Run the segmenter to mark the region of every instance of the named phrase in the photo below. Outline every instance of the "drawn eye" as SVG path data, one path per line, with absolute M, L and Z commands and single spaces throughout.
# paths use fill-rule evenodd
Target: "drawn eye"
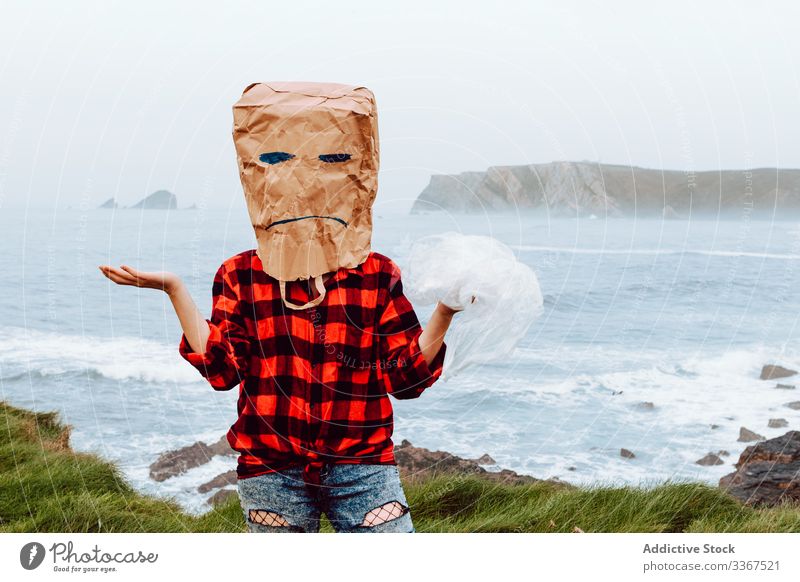
M 319 159 L 324 162 L 328 163 L 332 163 L 343 162 L 351 159 L 351 155 L 344 153 L 337 153 L 335 154 L 325 154 L 319 155 Z
M 273 165 L 290 159 L 295 157 L 295 155 L 284 152 L 271 152 L 267 153 L 263 153 L 258 157 L 261 162 Z

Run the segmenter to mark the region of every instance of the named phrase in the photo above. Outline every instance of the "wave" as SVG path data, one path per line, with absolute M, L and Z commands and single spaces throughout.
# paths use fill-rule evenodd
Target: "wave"
M 710 349 L 705 353 L 698 350 L 665 352 L 656 348 L 631 350 L 621 347 L 579 346 L 561 347 L 556 355 L 551 350 L 529 346 L 519 346 L 514 354 L 527 371 L 546 370 L 546 376 L 537 378 L 533 392 L 529 375 L 505 379 L 504 387 L 514 392 L 540 393 L 549 392 L 561 394 L 587 391 L 612 392 L 625 390 L 633 394 L 653 390 L 656 397 L 662 400 L 684 396 L 687 388 L 711 389 L 712 385 L 725 394 L 725 398 L 735 398 L 736 390 L 761 386 L 774 386 L 775 382 L 766 382 L 759 379 L 763 364 L 777 364 L 795 370 L 800 369 L 800 351 L 759 344 L 744 348 Z M 784 392 L 776 391 L 777 396 L 785 396 Z M 792 379 L 788 383 L 795 384 L 798 380 Z
M 579 254 L 604 254 L 627 255 L 666 255 L 689 254 L 720 257 L 738 257 L 792 260 L 800 260 L 800 254 L 764 253 L 740 251 L 714 251 L 698 249 L 685 249 L 681 250 L 675 249 L 607 249 L 603 248 L 597 249 L 569 247 L 562 247 L 527 245 L 510 245 L 512 249 L 523 251 L 552 252 Z
M 106 379 L 116 381 L 132 381 L 152 383 L 177 382 L 184 383 L 205 381 L 196 369 L 182 359 L 178 352 L 177 343 L 171 344 L 135 337 L 115 337 L 107 338 L 84 335 L 69 334 L 3 326 L 0 330 L 0 381 L 20 381 L 26 378 L 81 377 L 91 379 Z

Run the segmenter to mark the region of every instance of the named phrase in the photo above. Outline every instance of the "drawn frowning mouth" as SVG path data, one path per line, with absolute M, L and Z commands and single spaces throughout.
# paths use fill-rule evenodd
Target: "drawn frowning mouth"
M 298 217 L 285 219 L 272 222 L 265 227 L 261 227 L 268 230 L 274 226 L 303 220 L 308 219 L 324 219 L 333 220 L 340 223 L 346 228 L 349 224 L 344 220 L 340 218 L 333 216 L 311 215 Z

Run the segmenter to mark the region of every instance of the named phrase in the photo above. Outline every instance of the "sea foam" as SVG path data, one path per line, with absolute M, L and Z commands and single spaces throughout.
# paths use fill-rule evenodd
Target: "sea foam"
M 45 377 L 80 374 L 118 381 L 134 381 L 151 383 L 174 382 L 187 383 L 205 381 L 196 369 L 182 359 L 178 351 L 178 342 L 169 344 L 148 339 L 125 336 L 107 338 L 4 326 L 0 330 L 0 378 L 5 381 L 20 379 L 26 376 Z

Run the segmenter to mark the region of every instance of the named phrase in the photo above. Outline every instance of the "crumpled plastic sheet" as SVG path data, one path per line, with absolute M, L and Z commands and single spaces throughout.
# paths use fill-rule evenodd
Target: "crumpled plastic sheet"
M 445 338 L 447 349 L 441 378 L 451 377 L 475 364 L 505 362 L 543 310 L 543 299 L 537 276 L 531 268 L 519 261 L 509 247 L 492 237 L 447 232 L 418 239 L 413 245 L 403 273 L 404 287 L 407 297 L 416 305 L 434 305 L 438 300 L 451 307 L 464 309 L 455 315 Z

